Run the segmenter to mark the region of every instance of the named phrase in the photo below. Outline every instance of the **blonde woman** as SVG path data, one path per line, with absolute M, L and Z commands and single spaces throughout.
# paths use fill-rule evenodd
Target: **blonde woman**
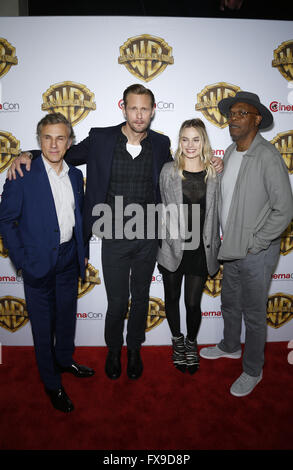
M 186 369 L 192 374 L 196 372 L 199 366 L 199 357 L 197 349 L 197 336 L 201 321 L 201 297 L 208 274 L 213 275 L 218 271 L 219 267 L 217 256 L 220 244 L 217 204 L 218 198 L 218 185 L 216 172 L 212 163 L 212 152 L 204 123 L 199 119 L 192 119 L 184 122 L 180 128 L 178 149 L 175 155 L 174 162 L 169 162 L 164 165 L 160 177 L 160 189 L 163 203 L 166 207 L 170 204 L 178 208 L 178 214 L 183 205 L 187 208 L 186 227 L 190 233 L 200 228 L 199 246 L 194 249 L 188 249 L 187 239 L 181 235 L 179 217 L 178 220 L 178 236 L 173 238 L 168 228 L 158 253 L 158 267 L 163 277 L 166 315 L 172 336 L 173 354 L 172 358 L 175 367 L 184 373 Z M 186 312 L 186 325 L 187 335 L 185 340 L 181 331 L 179 302 L 183 277 L 184 277 L 184 297 Z M 195 203 L 200 206 L 200 216 L 194 222 L 192 214 L 192 207 Z

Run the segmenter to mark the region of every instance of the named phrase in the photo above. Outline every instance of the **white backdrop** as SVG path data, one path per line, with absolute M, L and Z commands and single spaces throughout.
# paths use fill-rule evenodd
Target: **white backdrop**
M 124 120 L 119 105 L 124 88 L 134 83 L 142 83 L 154 92 L 158 106 L 151 128 L 170 136 L 173 151 L 176 147 L 179 127 L 186 118 L 199 117 L 205 122 L 215 154 L 221 155 L 230 142 L 229 132 L 216 110 L 216 104 L 219 99 L 240 89 L 257 93 L 264 104 L 272 109 L 274 116 L 274 125 L 262 135 L 277 145 L 287 163 L 288 171 L 292 173 L 293 111 L 293 42 L 292 38 L 293 22 L 254 20 L 140 17 L 61 17 L 5 18 L 0 19 L 0 152 L 0 188 L 2 188 L 11 159 L 19 150 L 37 148 L 35 133 L 37 123 L 47 111 L 43 105 L 51 101 L 52 109 L 70 113 L 77 141 L 86 137 L 91 127 L 114 125 Z M 76 345 L 104 345 L 104 322 L 107 305 L 100 259 L 100 241 L 93 238 L 91 242 L 90 261 L 91 268 L 86 284 L 81 287 L 78 301 Z M 0 246 L 0 343 L 7 345 L 32 345 L 31 331 L 25 306 L 22 279 L 17 276 L 3 246 Z M 292 225 L 282 243 L 282 253 L 271 284 L 268 308 L 268 340 L 273 342 L 293 339 L 292 287 L 293 283 Z M 221 279 L 210 282 L 202 298 L 203 317 L 198 340 L 200 344 L 215 343 L 221 339 L 223 326 L 220 298 Z M 162 275 L 155 268 L 150 295 L 150 311 L 145 345 L 170 344 L 170 334 L 164 315 Z M 182 298 L 182 329 L 185 333 L 185 314 Z M 78 113 L 82 118 L 75 122 Z M 81 168 L 86 176 L 86 168 Z

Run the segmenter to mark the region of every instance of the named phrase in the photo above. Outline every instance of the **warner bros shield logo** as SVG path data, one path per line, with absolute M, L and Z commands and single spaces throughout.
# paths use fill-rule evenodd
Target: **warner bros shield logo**
M 120 55 L 118 59 L 118 63 L 124 65 L 130 73 L 139 79 L 147 82 L 152 80 L 164 71 L 168 65 L 174 64 L 174 59 L 172 55 L 172 49 L 164 39 L 146 34 L 130 38 L 120 47 Z

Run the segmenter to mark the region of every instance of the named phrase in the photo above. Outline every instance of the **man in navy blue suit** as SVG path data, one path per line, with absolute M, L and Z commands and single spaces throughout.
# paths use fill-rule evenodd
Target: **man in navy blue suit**
M 12 261 L 16 269 L 22 271 L 27 308 L 31 324 L 37 363 L 42 381 L 54 407 L 63 412 L 73 411 L 73 404 L 62 386 L 61 372 L 69 372 L 78 377 L 89 377 L 95 373 L 92 369 L 78 364 L 73 360 L 78 280 L 79 275 L 84 278 L 87 260 L 82 231 L 83 187 L 83 176 L 81 171 L 66 164 L 63 158 L 74 137 L 72 126 L 61 113 L 47 115 L 38 123 L 37 133 L 41 149 L 40 156 L 33 161 L 30 172 L 25 172 L 24 178 L 18 177 L 13 181 L 6 180 L 0 206 L 0 230 Z

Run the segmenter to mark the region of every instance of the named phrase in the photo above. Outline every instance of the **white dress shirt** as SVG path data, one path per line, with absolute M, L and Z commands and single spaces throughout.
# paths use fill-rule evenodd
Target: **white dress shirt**
M 61 172 L 58 175 L 56 172 L 50 165 L 43 156 L 42 156 L 49 180 L 54 200 L 60 232 L 60 244 L 68 241 L 72 238 L 73 232 L 73 228 L 75 225 L 75 217 L 74 213 L 75 207 L 75 203 L 74 196 L 70 179 L 68 175 L 69 167 L 64 160 Z

